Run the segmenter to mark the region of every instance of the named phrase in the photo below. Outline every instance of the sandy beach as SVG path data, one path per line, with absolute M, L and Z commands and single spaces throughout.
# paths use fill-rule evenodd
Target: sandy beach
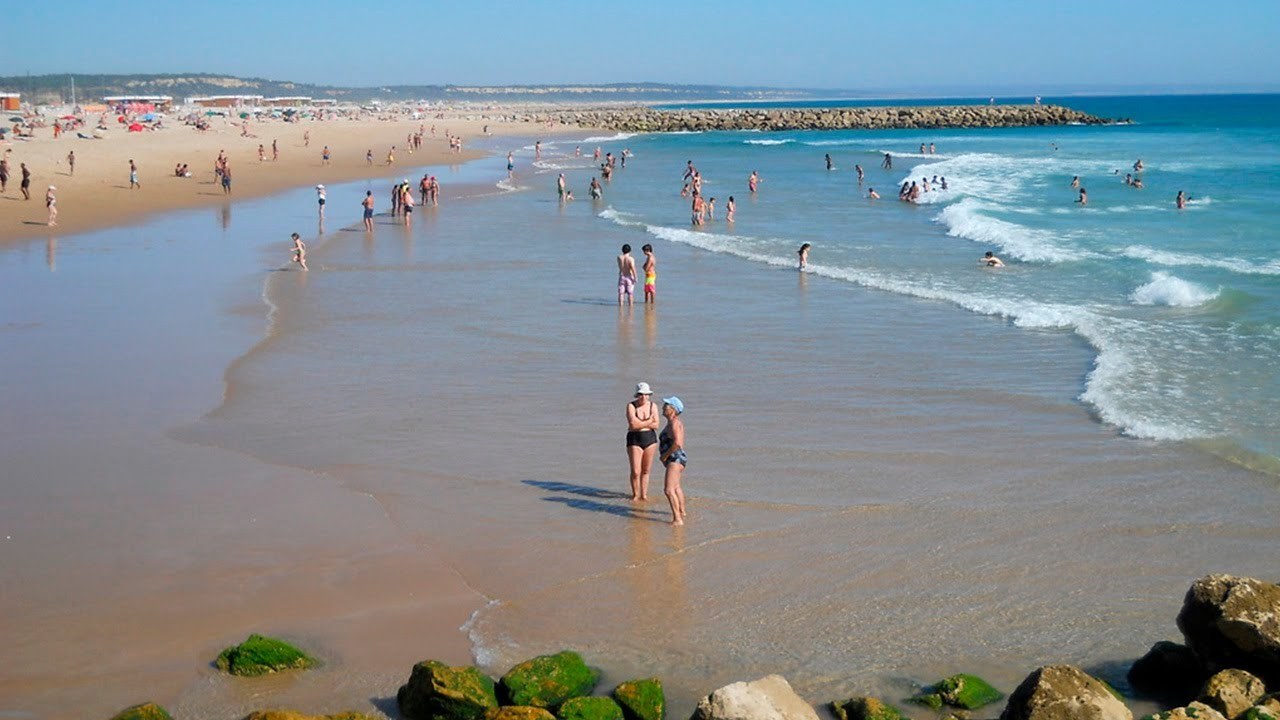
M 531 123 L 465 119 L 450 111 L 444 118 L 426 117 L 416 120 L 407 114 L 386 114 L 386 118 L 309 120 L 293 123 L 278 119 L 250 120 L 250 137 L 243 137 L 239 118 L 213 117 L 211 129 L 202 132 L 175 120 L 159 130 L 131 133 L 119 125 L 100 139 L 83 139 L 68 131 L 55 140 L 51 128 L 39 128 L 34 137 L 14 139 L 0 144 L 12 170 L 6 193 L 0 196 L 0 242 L 23 238 L 61 236 L 123 224 L 159 211 L 224 204 L 227 200 L 214 174 L 214 161 L 223 150 L 231 162 L 234 200 L 258 197 L 309 184 L 332 184 L 359 178 L 390 177 L 403 173 L 405 167 L 462 162 L 481 156 L 466 143 L 482 138 L 486 126 L 491 135 L 547 136 L 565 131 Z M 48 185 L 55 185 L 59 212 L 55 234 L 49 230 L 44 199 Z M 24 201 L 20 190 L 21 162 L 31 170 L 31 200 Z M 424 127 L 423 146 L 413 154 L 406 151 L 406 138 Z M 136 162 L 141 189 L 129 189 L 129 160 Z M 464 138 L 462 153 L 451 151 L 446 132 Z M 192 177 L 175 177 L 175 166 L 187 163 Z M 332 152 L 330 165 L 322 164 L 322 149 L 327 145 Z M 395 146 L 396 164 L 386 164 L 387 154 Z M 279 160 L 272 160 L 273 140 L 279 149 Z M 259 162 L 259 144 L 265 148 L 266 162 Z M 74 151 L 75 166 L 73 175 L 67 157 Z M 373 151 L 373 165 L 366 162 L 366 152 Z

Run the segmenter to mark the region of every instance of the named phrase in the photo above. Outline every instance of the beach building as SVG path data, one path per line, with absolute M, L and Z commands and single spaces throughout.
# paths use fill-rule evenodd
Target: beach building
M 0 109 L 7 111 L 16 111 L 20 110 L 20 93 L 0 92 Z
M 172 110 L 173 100 L 172 96 L 162 95 L 121 95 L 104 97 L 103 102 L 110 107 L 119 107 L 123 106 L 131 109 L 136 108 L 148 110 L 167 111 Z
M 187 104 L 195 105 L 208 108 L 232 108 L 246 106 L 258 106 L 263 100 L 263 95 L 212 95 L 214 96 L 191 97 L 187 98 Z
M 338 103 L 337 99 L 327 98 L 325 99 L 314 99 L 311 104 L 316 107 L 335 107 Z
M 261 104 L 266 107 L 302 107 L 312 104 L 312 98 L 308 96 L 283 96 L 281 97 L 271 97 L 262 99 Z

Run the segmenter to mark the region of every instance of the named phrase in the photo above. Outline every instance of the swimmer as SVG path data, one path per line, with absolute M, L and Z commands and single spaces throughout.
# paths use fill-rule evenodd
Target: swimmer
M 855 169 L 858 183 L 860 184 L 863 182 L 865 174 L 863 169 L 860 164 L 856 164 Z
M 988 267 L 1004 267 L 1004 263 L 1001 259 L 994 255 L 992 251 L 987 251 L 982 258 L 980 258 L 978 262 Z
M 748 183 L 749 191 L 753 194 L 757 192 L 758 185 L 761 181 L 757 171 L 753 170 L 749 178 Z
M 621 254 L 616 258 L 618 269 L 618 306 L 624 305 L 624 296 L 628 306 L 633 304 L 634 287 L 636 280 L 636 270 L 634 259 L 630 256 L 631 248 L 630 244 L 624 244 L 621 249 Z
M 801 272 L 806 269 L 809 252 L 811 248 L 811 243 L 805 243 L 797 250 L 799 262 L 798 268 Z
M 1073 176 L 1070 185 L 1071 188 L 1078 188 L 1080 184 L 1079 176 Z
M 940 180 L 940 189 L 946 191 L 944 190 L 948 190 L 948 184 L 945 176 L 942 176 Z
M 875 188 L 870 188 L 868 194 L 868 199 L 880 199 L 881 196 L 873 189 Z
M 1175 202 L 1176 208 L 1180 210 L 1185 208 L 1187 200 L 1183 190 L 1179 190 L 1176 197 Z
M 1133 166 L 1133 171 L 1136 173 L 1142 173 L 1145 167 L 1141 159 L 1137 159 Z
M 641 248 L 645 256 L 645 260 L 642 268 L 645 276 L 644 287 L 644 303 L 655 303 L 656 291 L 656 259 L 651 244 L 646 244 Z
M 925 152 L 927 152 L 925 143 L 921 143 L 919 151 L 922 155 L 927 153 Z
M 834 169 L 833 161 L 829 153 L 825 155 L 826 170 L 830 171 Z
M 733 196 L 729 196 L 726 205 L 726 222 L 731 224 L 735 221 L 736 204 Z
M 933 155 L 931 154 L 936 154 L 936 149 L 935 144 L 931 142 L 930 144 L 929 142 L 928 154 Z
M 1076 202 L 1082 206 L 1087 206 L 1088 202 L 1087 191 L 1083 186 L 1079 190 L 1079 196 Z
M 887 169 L 892 169 L 892 157 L 890 153 L 886 152 L 883 159 L 882 164 L 882 168 Z
M 712 197 L 707 200 L 706 207 L 706 216 L 708 220 L 714 220 L 715 218 L 714 211 L 716 198 Z
M 292 262 L 299 264 L 304 271 L 308 270 L 306 263 L 306 248 L 305 244 L 301 239 L 299 234 L 295 232 L 290 236 L 293 242 L 292 255 Z
M 602 196 L 602 187 L 595 176 L 593 176 L 590 182 L 590 186 L 589 190 L 590 196 L 593 200 L 599 200 Z

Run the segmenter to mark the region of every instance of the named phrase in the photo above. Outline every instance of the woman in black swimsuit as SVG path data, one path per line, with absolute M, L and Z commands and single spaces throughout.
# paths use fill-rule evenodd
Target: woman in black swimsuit
M 633 501 L 646 501 L 650 476 L 650 469 L 657 451 L 657 430 L 659 426 L 659 412 L 651 400 L 652 391 L 647 383 L 642 382 L 637 384 L 634 399 L 626 407 L 628 430 L 626 437 L 626 448 L 630 465 L 630 482 Z

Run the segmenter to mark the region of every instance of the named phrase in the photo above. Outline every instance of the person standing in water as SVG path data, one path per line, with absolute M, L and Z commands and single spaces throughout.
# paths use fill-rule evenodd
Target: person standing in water
M 634 297 L 634 286 L 636 282 L 636 270 L 634 259 L 630 256 L 631 248 L 630 244 L 624 244 L 621 249 L 621 254 L 616 258 L 618 267 L 618 306 L 624 305 L 624 296 L 628 306 L 632 305 Z
M 48 212 L 47 225 L 51 227 L 57 225 L 56 219 L 58 214 L 57 201 L 55 193 L 56 187 L 49 184 L 46 194 L 46 205 Z
M 996 267 L 994 268 L 1004 267 L 1004 262 L 991 251 L 987 251 L 982 258 L 980 258 L 978 262 L 988 267 Z
M 631 501 L 647 501 L 651 466 L 654 458 L 658 453 L 658 444 L 657 430 L 659 426 L 659 412 L 651 401 L 652 392 L 647 382 L 637 383 L 633 400 L 627 404 L 626 411 L 628 430 L 626 436 L 626 447 L 630 468 Z
M 1176 208 L 1180 210 L 1185 208 L 1187 201 L 1183 190 L 1179 190 L 1176 197 L 1175 202 Z
M 374 228 L 373 218 L 374 214 L 374 200 L 372 190 L 367 190 L 365 198 L 362 202 L 363 214 L 363 221 L 366 232 L 372 232 Z
M 829 172 L 834 169 L 833 161 L 829 153 L 825 155 L 825 160 L 826 168 Z
M 643 269 L 645 275 L 644 286 L 644 301 L 646 304 L 655 302 L 656 296 L 656 258 L 651 244 L 645 244 L 642 248 L 645 258 Z
M 683 525 L 686 516 L 685 499 L 681 484 L 682 473 L 687 465 L 688 459 L 684 449 L 685 439 L 684 427 L 681 417 L 684 411 L 684 403 L 676 396 L 663 399 L 662 415 L 667 418 L 667 424 L 658 439 L 659 453 L 659 460 L 665 466 L 664 491 L 672 511 L 671 525 Z
M 803 272 L 807 267 L 808 255 L 811 247 L 811 243 L 805 243 L 797 250 L 798 254 L 799 264 L 798 269 Z
M 730 195 L 726 203 L 726 222 L 731 224 L 735 221 L 736 205 L 735 200 L 733 196 Z
M 857 177 L 857 181 L 860 186 L 863 183 L 865 174 L 863 169 L 860 164 L 856 164 L 855 169 Z
M 293 242 L 292 253 L 292 262 L 299 264 L 304 271 L 308 270 L 306 263 L 306 248 L 305 244 L 301 239 L 299 234 L 295 232 L 290 236 Z
M 1072 188 L 1078 188 L 1080 184 L 1079 176 L 1073 176 L 1070 186 Z
M 320 221 L 322 222 L 325 216 L 326 194 L 326 190 L 323 184 L 318 184 L 316 188 L 318 207 L 318 216 Z
M 748 180 L 749 191 L 753 194 L 757 192 L 758 186 L 760 179 L 757 171 L 753 170 Z
M 1076 202 L 1082 206 L 1087 206 L 1088 202 L 1087 192 L 1086 188 L 1082 187 L 1079 190 L 1079 196 Z

